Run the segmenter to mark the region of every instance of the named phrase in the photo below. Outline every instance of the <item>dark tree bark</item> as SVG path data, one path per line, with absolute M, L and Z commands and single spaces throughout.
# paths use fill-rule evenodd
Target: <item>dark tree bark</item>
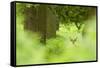
M 41 42 L 46 43 L 46 39 L 51 38 L 56 36 L 56 30 L 58 30 L 59 26 L 59 24 L 56 17 L 50 10 L 46 5 L 42 5 L 36 8 L 31 7 L 26 9 L 25 12 L 25 21 L 24 26 L 25 30 L 29 30 L 35 32 L 39 32 L 41 35 Z

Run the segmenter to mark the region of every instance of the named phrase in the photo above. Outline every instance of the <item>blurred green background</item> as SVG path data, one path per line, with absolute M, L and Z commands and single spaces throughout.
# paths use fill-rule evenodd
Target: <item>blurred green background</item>
M 51 5 L 46 8 L 49 8 L 52 13 L 57 17 L 59 24 L 59 28 L 60 29 L 56 30 L 56 37 L 47 38 L 46 40 L 46 44 L 40 42 L 41 38 L 41 36 L 38 32 L 34 32 L 29 30 L 25 30 L 24 25 L 26 17 L 27 18 L 24 12 L 25 10 L 26 9 L 31 7 L 32 5 L 34 9 L 35 8 L 42 5 L 34 4 L 36 5 L 32 4 L 22 3 L 17 3 L 16 6 L 16 41 L 16 56 L 17 65 L 21 65 L 36 64 L 56 63 L 69 62 L 89 61 L 97 60 L 96 59 L 96 16 L 95 12 L 93 13 L 92 13 L 86 9 L 95 10 L 96 12 L 96 9 L 89 7 L 85 7 L 71 6 L 65 6 L 59 7 L 61 6 L 56 6 L 55 8 L 49 7 L 54 5 Z M 66 14 L 63 13 L 68 13 Z M 47 26 L 46 28 L 48 28 Z

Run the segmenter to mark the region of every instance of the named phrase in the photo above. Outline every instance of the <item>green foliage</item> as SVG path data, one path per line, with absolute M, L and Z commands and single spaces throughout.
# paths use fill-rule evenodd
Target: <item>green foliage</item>
M 91 11 L 92 10 L 94 9 L 90 7 L 80 6 L 66 6 L 62 5 L 58 6 L 59 5 L 52 5 L 54 6 L 50 5 L 44 5 L 47 6 L 53 13 L 54 14 L 56 15 L 59 21 L 58 23 L 61 23 L 66 24 L 67 23 L 68 24 L 75 23 L 76 27 L 79 29 L 81 29 L 81 27 L 83 23 L 83 21 L 84 21 L 89 18 L 88 17 L 88 16 Z M 17 3 L 17 7 L 16 5 L 17 9 L 17 14 L 25 14 L 25 10 L 26 12 L 28 8 L 32 8 L 32 9 L 34 12 L 33 7 L 36 11 L 38 7 L 42 5 L 36 4 L 32 5 L 34 4 L 30 4 L 22 3 L 24 4 Z
M 61 6 L 56 6 L 53 8 L 52 9 L 53 13 L 54 11 L 57 17 L 58 17 L 60 22 L 65 24 L 68 23 L 75 23 L 75 24 L 78 29 L 80 29 L 83 23 L 83 21 L 85 21 L 88 17 L 88 15 L 89 13 L 92 8 L 90 7 L 74 6 L 63 6 L 59 5 Z
M 88 21 L 85 21 L 86 24 L 87 22 L 87 26 L 85 26 L 86 36 L 84 37 L 80 36 L 82 35 L 77 32 L 77 26 L 75 26 L 75 22 L 78 23 L 78 22 L 81 23 L 85 20 L 85 17 L 83 16 L 87 15 L 87 13 L 89 9 L 86 7 L 81 7 L 73 6 L 75 7 L 69 6 L 66 7 L 62 6 L 58 6 L 52 7 L 48 6 L 55 15 L 59 18 L 60 22 L 59 30 L 57 30 L 57 36 L 58 37 L 54 38 L 47 39 L 47 44 L 45 45 L 41 43 L 40 42 L 40 35 L 38 33 L 32 32 L 31 32 L 24 30 L 24 15 L 23 13 L 26 8 L 31 8 L 32 6 L 31 4 L 25 5 L 27 4 L 17 4 L 16 9 L 17 13 L 16 22 L 16 32 L 17 30 L 16 39 L 16 61 L 17 65 L 34 64 L 52 63 L 70 62 L 88 61 L 95 60 L 96 60 L 96 27 L 96 21 L 95 17 L 94 17 Z M 72 38 L 77 37 L 77 41 L 75 42 L 76 46 L 70 41 L 70 37 Z M 40 5 L 36 5 L 34 6 L 38 6 Z M 81 15 L 82 17 L 79 16 Z M 80 25 L 79 23 L 78 25 Z M 79 19 L 81 20 L 78 20 Z
M 94 24 L 95 20 L 93 17 L 92 21 L 90 18 L 89 22 L 92 22 L 92 25 L 89 25 L 87 26 L 89 30 L 87 34 L 88 34 L 84 39 L 80 36 L 77 34 L 79 33 L 75 33 L 77 29 L 76 28 L 74 25 L 69 25 L 71 26 L 68 25 L 63 26 L 61 23 L 59 29 L 57 32 L 58 37 L 49 39 L 47 39 L 47 44 L 45 45 L 39 42 L 40 40 L 40 36 L 36 33 L 25 31 L 23 28 L 23 24 L 20 22 L 23 22 L 23 16 L 17 16 L 17 26 L 16 47 L 16 55 L 17 53 L 16 61 L 17 65 L 34 64 L 52 63 L 54 63 L 69 62 L 86 61 L 95 60 L 96 58 L 96 53 L 95 51 L 96 47 L 95 40 L 96 36 L 94 28 L 95 28 L 93 22 Z M 76 48 L 69 39 L 69 36 L 73 37 L 72 38 L 76 36 L 76 35 L 79 36 L 78 39 L 78 41 L 76 43 Z M 69 27 L 66 26 L 69 26 L 71 28 L 70 32 L 69 32 L 65 29 Z M 92 32 L 89 32 L 90 31 Z M 91 38 L 92 37 L 94 38 Z
M 41 5 L 37 4 L 33 4 L 35 5 L 31 4 L 23 3 L 24 4 L 18 3 L 16 5 L 16 12 L 17 14 L 21 14 L 21 15 L 25 14 L 25 11 L 29 8 L 35 8 L 35 9 L 39 7 Z

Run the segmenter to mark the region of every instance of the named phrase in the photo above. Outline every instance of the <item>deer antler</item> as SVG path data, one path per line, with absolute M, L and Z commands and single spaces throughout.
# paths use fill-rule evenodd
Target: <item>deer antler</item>
M 70 40 L 73 44 L 74 46 L 76 41 L 77 41 L 77 37 L 73 38 L 70 37 Z

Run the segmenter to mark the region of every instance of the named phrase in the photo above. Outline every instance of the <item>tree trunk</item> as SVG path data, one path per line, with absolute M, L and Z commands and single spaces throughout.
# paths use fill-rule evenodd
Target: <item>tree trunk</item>
M 59 27 L 59 24 L 56 17 L 50 10 L 46 5 L 40 5 L 39 7 L 35 8 L 31 7 L 27 9 L 26 9 L 25 13 L 26 11 L 25 17 L 25 21 L 24 28 L 31 31 L 35 32 L 39 32 L 41 35 L 41 41 L 44 43 L 46 43 L 46 39 L 51 38 L 56 36 L 56 31 Z

